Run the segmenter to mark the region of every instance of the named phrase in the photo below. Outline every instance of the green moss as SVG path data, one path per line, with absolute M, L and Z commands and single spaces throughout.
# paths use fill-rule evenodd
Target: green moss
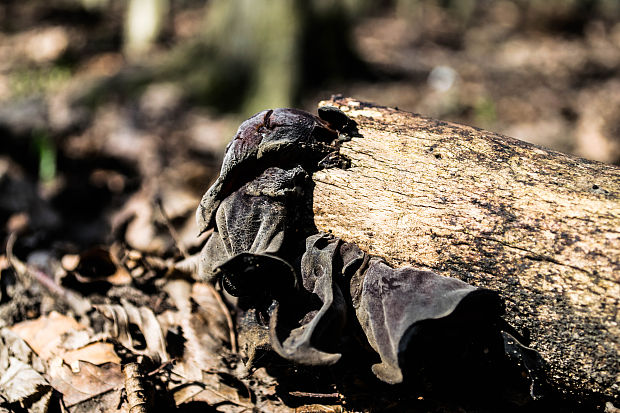
M 11 95 L 16 98 L 29 96 L 35 94 L 42 94 L 59 89 L 62 86 L 70 79 L 72 74 L 69 68 L 62 66 L 54 66 L 50 68 L 30 68 L 21 70 L 17 70 L 12 73 L 10 79 Z
M 476 123 L 482 126 L 487 126 L 496 122 L 497 120 L 496 106 L 494 101 L 489 97 L 484 96 L 480 96 L 476 102 L 474 108 L 474 114 L 476 121 Z

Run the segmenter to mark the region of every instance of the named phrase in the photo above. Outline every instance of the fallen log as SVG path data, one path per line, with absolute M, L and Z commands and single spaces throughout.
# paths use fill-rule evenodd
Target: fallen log
M 549 364 L 551 385 L 576 395 L 595 393 L 616 402 L 620 393 L 620 168 L 563 154 L 518 140 L 467 126 L 444 122 L 397 110 L 337 97 L 319 104 L 338 107 L 357 122 L 362 136 L 342 144 L 340 153 L 351 160 L 347 169 L 325 169 L 314 174 L 314 214 L 317 227 L 358 245 L 367 252 L 384 258 L 394 266 L 412 265 L 422 267 L 500 292 L 506 303 L 508 322 L 531 335 L 532 345 Z

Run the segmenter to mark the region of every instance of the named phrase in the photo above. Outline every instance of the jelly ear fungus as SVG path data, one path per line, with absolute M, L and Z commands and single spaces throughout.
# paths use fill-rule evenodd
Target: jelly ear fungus
M 313 223 L 312 202 L 312 173 L 328 164 L 325 157 L 337 157 L 340 143 L 352 138 L 362 138 L 355 123 L 336 107 L 319 109 L 319 117 L 296 109 L 277 109 L 263 111 L 244 121 L 226 150 L 220 175 L 203 197 L 196 213 L 201 232 L 214 229 L 200 255 L 199 274 L 205 280 L 220 284 L 236 308 L 238 332 L 249 370 L 271 358 L 255 356 L 258 351 L 280 358 L 279 366 L 286 365 L 322 371 L 327 365 L 347 378 L 353 370 L 357 377 L 426 391 L 476 394 L 475 390 L 486 389 L 485 393 L 519 404 L 538 399 L 544 392 L 544 362 L 534 350 L 528 348 L 526 340 L 502 319 L 503 304 L 498 294 L 427 270 L 410 267 L 393 269 L 383 259 L 366 254 L 355 245 L 329 234 L 318 232 Z

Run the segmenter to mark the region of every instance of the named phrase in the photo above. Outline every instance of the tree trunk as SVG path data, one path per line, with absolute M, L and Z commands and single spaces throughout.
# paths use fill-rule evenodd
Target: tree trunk
M 620 168 L 559 153 L 511 138 L 467 126 L 438 121 L 394 109 L 358 102 L 348 98 L 337 98 L 319 104 L 338 106 L 358 123 L 362 136 L 342 145 L 340 153 L 352 159 L 349 169 L 327 169 L 315 173 L 314 208 L 316 225 L 319 229 L 356 243 L 367 252 L 383 257 L 395 266 L 411 265 L 430 268 L 437 272 L 498 291 L 506 301 L 508 321 L 519 329 L 530 333 L 533 347 L 549 362 L 551 384 L 568 391 L 601 394 L 616 400 L 620 391 L 620 331 L 619 327 L 620 271 Z

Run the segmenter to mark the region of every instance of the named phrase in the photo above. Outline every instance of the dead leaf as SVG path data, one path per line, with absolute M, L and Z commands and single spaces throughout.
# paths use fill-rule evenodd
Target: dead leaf
M 74 335 L 68 334 L 75 331 L 82 332 L 84 327 L 72 319 L 57 313 L 50 313 L 49 316 L 20 323 L 13 327 L 16 331 L 5 329 L 0 330 L 0 373 L 3 366 L 9 366 L 0 376 L 0 394 L 11 403 L 18 402 L 30 412 L 41 413 L 47 412 L 53 388 L 63 395 L 67 407 L 122 387 L 122 376 L 118 356 L 114 353 L 112 344 L 97 342 L 88 344 L 77 349 L 68 351 L 63 347 Z M 18 334 L 23 334 L 32 348 L 50 358 L 49 366 L 36 368 L 46 372 L 49 382 L 31 366 L 23 361 L 28 361 L 35 366 L 43 364 Z M 104 411 L 116 411 L 120 397 L 120 391 L 113 405 L 107 406 Z M 100 367 L 82 359 L 91 360 L 97 363 L 103 363 Z M 117 362 L 105 362 L 112 359 Z M 71 364 L 73 370 L 66 364 Z
M 32 349 L 24 340 L 8 328 L 2 328 L 0 331 L 0 375 L 6 369 L 8 368 L 10 358 L 16 358 L 25 363 L 31 365 L 34 369 L 40 373 L 45 373 L 47 367 L 45 363 Z
M 192 287 L 191 296 L 192 300 L 198 305 L 197 313 L 202 319 L 208 329 L 209 333 L 217 342 L 230 344 L 234 352 L 236 350 L 236 340 L 235 333 L 231 318 L 227 308 L 218 294 L 214 287 L 206 283 L 194 283 Z
M 101 365 L 107 363 L 121 364 L 121 360 L 114 351 L 114 347 L 111 343 L 95 342 L 78 349 L 66 352 L 62 356 L 63 360 L 69 365 L 74 366 L 77 361 L 84 361 L 89 362 L 95 365 Z
M 166 242 L 161 236 L 158 236 L 158 232 L 154 225 L 154 210 L 152 201 L 155 197 L 155 191 L 152 185 L 143 184 L 141 190 L 131 196 L 129 201 L 125 203 L 122 209 L 114 214 L 111 222 L 114 233 L 117 233 L 120 229 L 124 228 L 123 235 L 124 239 L 132 248 L 143 251 L 160 254 L 165 250 Z
M 203 381 L 203 371 L 216 371 L 223 367 L 222 360 L 227 350 L 225 346 L 229 337 L 226 320 L 218 303 L 207 287 L 201 288 L 184 280 L 178 279 L 168 281 L 164 287 L 178 311 L 167 311 L 161 315 L 162 321 L 172 326 L 175 325 L 180 326 L 183 337 L 185 341 L 183 354 L 174 366 L 174 372 L 190 381 Z M 195 307 L 192 302 L 200 304 Z
M 200 383 L 187 383 L 179 386 L 171 390 L 174 397 L 175 403 L 178 406 L 193 401 L 193 397 L 199 394 L 205 390 L 205 386 Z
M 295 408 L 295 412 L 298 413 L 340 413 L 344 411 L 343 407 L 338 405 L 329 405 L 314 404 L 310 405 L 306 405 Z
M 52 393 L 52 387 L 43 376 L 29 365 L 13 357 L 9 358 L 9 366 L 0 377 L 0 394 L 9 403 L 14 403 L 25 409 L 30 413 L 43 413 L 47 412 L 50 404 Z
M 163 332 L 158 320 L 153 312 L 150 308 L 144 307 L 139 308 L 124 300 L 122 300 L 120 305 L 115 304 L 111 305 L 99 305 L 94 307 L 99 311 L 107 318 L 112 321 L 112 328 L 110 332 L 111 336 L 117 340 L 120 344 L 129 349 L 134 353 L 148 356 L 156 363 L 168 361 L 169 357 L 166 348 L 165 340 Z M 132 325 L 136 326 L 142 334 L 146 345 L 146 349 L 139 349 L 133 343 L 139 341 L 132 338 L 130 326 Z
M 48 360 L 55 354 L 57 348 L 61 343 L 63 334 L 71 331 L 84 329 L 85 327 L 72 318 L 53 311 L 47 316 L 42 316 L 37 319 L 24 321 L 11 327 L 11 330 L 25 340 L 36 353 L 44 360 Z
M 50 378 L 50 384 L 58 391 L 62 394 L 66 406 L 70 407 L 96 396 L 115 390 L 120 391 L 123 385 L 123 375 L 119 364 L 111 363 L 106 363 L 100 366 L 95 365 L 84 361 L 79 361 L 79 373 L 74 373 L 62 360 L 58 359 L 50 364 L 48 375 Z
M 86 327 L 71 318 L 53 311 L 48 316 L 44 316 L 34 320 L 30 320 L 19 323 L 11 327 L 12 331 L 19 336 L 44 360 L 49 360 L 55 357 L 60 357 L 68 364 L 72 366 L 76 365 L 76 361 L 80 360 L 92 363 L 96 365 L 110 362 L 120 364 L 120 358 L 115 354 L 113 344 L 101 342 L 92 342 L 92 337 L 89 337 Z M 79 335 L 80 339 L 75 338 Z
M 63 268 L 67 271 L 72 271 L 76 269 L 80 261 L 80 256 L 76 254 L 65 254 L 61 259 L 61 264 Z
M 210 405 L 231 404 L 240 407 L 244 410 L 248 409 L 253 410 L 255 406 L 248 398 L 240 396 L 236 389 L 220 382 L 208 383 L 193 382 L 179 386 L 171 390 L 177 407 L 190 402 L 204 402 Z
M 47 369 L 46 365 L 33 351 L 24 340 L 7 328 L 1 328 L 0 333 L 0 399 L 10 403 L 14 403 L 30 412 L 46 412 L 50 404 L 52 393 L 52 388 L 42 375 Z
M 106 248 L 96 247 L 79 254 L 79 256 L 69 255 L 64 256 L 62 260 L 63 267 L 69 272 L 64 281 L 64 283 L 70 282 L 72 276 L 78 284 L 92 284 L 104 282 L 113 285 L 126 285 L 132 282 L 132 278 L 129 273 Z

